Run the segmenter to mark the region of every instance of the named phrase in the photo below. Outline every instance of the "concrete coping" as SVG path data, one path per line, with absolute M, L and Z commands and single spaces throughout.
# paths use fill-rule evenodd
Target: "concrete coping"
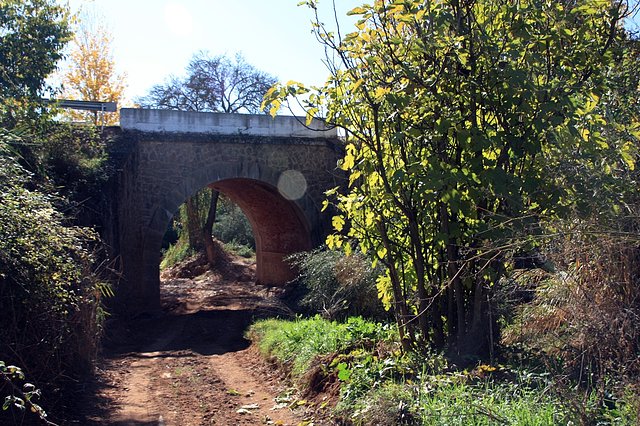
M 283 116 L 274 117 L 264 114 L 215 113 L 205 112 L 187 112 L 171 110 L 121 108 L 120 113 L 120 125 L 123 130 L 134 130 L 146 132 L 191 133 L 229 135 L 240 135 L 315 138 L 338 138 L 337 128 L 329 128 L 323 121 L 314 119 L 309 127 L 305 126 L 305 117 Z

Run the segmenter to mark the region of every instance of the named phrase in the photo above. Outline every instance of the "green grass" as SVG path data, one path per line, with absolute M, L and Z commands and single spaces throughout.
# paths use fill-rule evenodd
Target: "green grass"
M 421 421 L 423 425 L 449 425 L 453 426 L 506 424 L 511 425 L 548 425 L 567 424 L 568 413 L 558 400 L 520 384 L 512 383 L 499 384 L 494 382 L 479 385 L 451 384 L 439 385 L 432 391 L 428 385 L 419 387 L 418 407 Z
M 182 239 L 178 239 L 176 243 L 169 246 L 167 250 L 163 252 L 162 259 L 160 265 L 160 271 L 173 266 L 196 253 L 192 248 L 190 248 L 188 243 Z
M 317 316 L 312 318 L 289 321 L 270 319 L 257 322 L 248 331 L 247 336 L 256 343 L 265 357 L 274 359 L 290 373 L 294 383 L 303 388 L 308 385 L 309 372 L 313 370 L 340 382 L 340 401 L 334 411 L 338 417 L 346 418 L 355 425 L 423 425 L 454 426 L 525 425 L 530 426 L 584 424 L 575 408 L 582 403 L 590 420 L 599 425 L 634 425 L 638 419 L 634 404 L 619 400 L 614 410 L 600 407 L 593 398 L 581 402 L 583 395 L 574 390 L 565 391 L 561 396 L 547 373 L 536 374 L 512 367 L 480 365 L 470 371 L 454 371 L 448 368 L 446 359 L 438 354 L 403 354 L 399 349 L 395 328 L 366 321 L 360 318 L 351 318 L 346 322 L 328 321 Z M 627 399 L 637 402 L 632 395 Z
M 273 319 L 261 320 L 251 326 L 247 334 L 248 338 L 257 342 L 262 353 L 271 358 L 275 358 L 279 363 L 291 365 L 291 373 L 294 378 L 299 378 L 308 370 L 312 362 L 316 358 L 339 352 L 348 347 L 369 342 L 374 339 L 385 340 L 391 342 L 395 340 L 396 334 L 392 328 L 384 325 L 368 322 L 358 317 L 351 318 L 345 323 L 325 320 L 318 316 L 307 319 L 298 319 L 294 321 L 288 321 Z
M 558 400 L 541 392 L 521 387 L 516 384 L 505 384 L 489 383 L 482 385 L 470 385 L 462 383 L 449 383 L 431 378 L 416 384 L 389 382 L 384 383 L 356 401 L 352 407 L 351 420 L 358 425 L 367 425 L 371 424 L 384 425 L 407 424 L 443 426 L 458 426 L 523 425 L 534 426 L 568 424 L 569 413 Z

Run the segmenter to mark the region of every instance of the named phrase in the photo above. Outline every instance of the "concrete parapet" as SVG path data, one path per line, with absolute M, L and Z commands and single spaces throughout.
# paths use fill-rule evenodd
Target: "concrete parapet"
M 337 138 L 337 129 L 327 127 L 325 123 L 319 120 L 313 120 L 310 126 L 305 126 L 305 117 L 283 116 L 278 116 L 274 118 L 268 115 L 248 114 L 236 114 L 197 112 L 186 112 L 170 110 L 140 109 L 122 108 L 120 112 L 120 123 L 123 130 L 136 130 L 145 132 L 198 133 L 226 135 L 242 135 L 311 138 Z

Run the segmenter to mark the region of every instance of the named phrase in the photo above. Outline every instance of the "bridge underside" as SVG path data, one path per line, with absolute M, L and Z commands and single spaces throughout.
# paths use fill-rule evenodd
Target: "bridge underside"
M 208 185 L 226 195 L 241 208 L 251 223 L 256 243 L 257 281 L 264 284 L 280 284 L 285 283 L 295 278 L 295 272 L 284 259 L 287 255 L 311 249 L 312 245 L 309 226 L 304 217 L 295 204 L 282 196 L 277 189 L 259 181 L 248 179 L 228 179 Z

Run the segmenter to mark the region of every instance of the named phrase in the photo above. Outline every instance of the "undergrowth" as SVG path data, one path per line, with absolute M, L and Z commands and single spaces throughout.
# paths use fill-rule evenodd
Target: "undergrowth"
M 516 366 L 479 364 L 472 368 L 462 370 L 450 364 L 444 356 L 434 353 L 404 353 L 400 350 L 397 333 L 393 327 L 353 317 L 343 322 L 330 321 L 317 316 L 310 318 L 291 321 L 273 319 L 261 320 L 251 326 L 247 335 L 258 347 L 263 355 L 290 373 L 290 378 L 302 392 L 312 397 L 325 393 L 338 392 L 340 397 L 333 413 L 343 424 L 370 425 L 541 425 L 573 424 L 632 425 L 639 419 L 633 407 L 633 393 L 604 406 L 594 392 L 583 393 L 577 388 L 564 388 L 544 369 L 532 370 L 523 365 Z M 589 407 L 590 417 L 587 423 L 576 410 L 574 404 L 580 397 L 585 407 Z
M 189 246 L 188 242 L 184 239 L 178 239 L 174 244 L 170 244 L 166 250 L 163 250 L 161 263 L 160 264 L 160 269 L 163 270 L 167 268 L 177 264 L 190 257 L 196 254 L 195 250 Z

